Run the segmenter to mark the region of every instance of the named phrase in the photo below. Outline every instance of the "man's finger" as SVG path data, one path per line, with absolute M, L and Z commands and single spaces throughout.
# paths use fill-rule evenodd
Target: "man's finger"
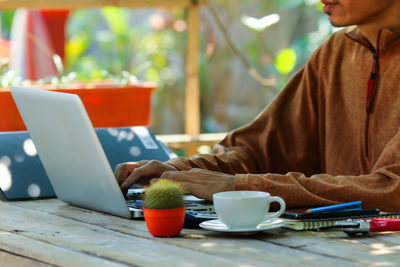
M 197 184 L 189 182 L 180 182 L 183 188 L 184 194 L 187 195 L 192 195 L 201 199 L 205 199 L 211 201 L 212 201 L 212 193 L 208 192 L 204 189 L 206 188 L 205 185 Z
M 160 162 L 152 160 L 143 165 L 140 166 L 134 169 L 127 179 L 122 183 L 121 188 L 123 190 L 124 190 L 136 183 L 141 183 L 139 184 L 143 185 L 148 183 L 150 178 L 159 177 L 160 173 L 162 171 Z
M 192 188 L 193 184 L 185 182 L 179 182 L 179 183 L 182 187 L 184 196 L 185 195 L 191 195 L 192 193 Z
M 160 178 L 169 179 L 179 181 L 191 181 L 196 182 L 196 179 L 192 179 L 197 175 L 189 171 L 164 171 L 160 177 Z
M 123 182 L 132 172 L 137 166 L 137 163 L 135 162 L 129 162 L 122 164 L 118 164 L 115 168 L 114 174 L 119 184 L 123 183 Z
M 155 183 L 161 178 L 153 178 L 148 182 L 151 184 Z

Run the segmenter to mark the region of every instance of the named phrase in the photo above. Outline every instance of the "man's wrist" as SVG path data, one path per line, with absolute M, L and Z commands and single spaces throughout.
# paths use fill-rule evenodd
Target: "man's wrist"
M 248 188 L 247 179 L 248 175 L 246 174 L 235 174 L 233 180 L 234 178 L 234 190 L 247 190 Z
M 191 167 L 189 167 L 183 162 L 187 159 L 183 158 L 179 157 L 180 158 L 175 158 L 167 161 L 167 162 L 164 163 L 173 167 L 178 171 L 186 171 L 191 169 Z

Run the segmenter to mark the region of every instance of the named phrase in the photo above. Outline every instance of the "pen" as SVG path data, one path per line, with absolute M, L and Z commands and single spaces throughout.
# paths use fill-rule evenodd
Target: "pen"
M 355 201 L 353 202 L 343 203 L 335 205 L 328 206 L 315 208 L 307 210 L 306 213 L 311 213 L 326 212 L 335 211 L 348 210 L 356 208 L 361 208 L 362 201 Z

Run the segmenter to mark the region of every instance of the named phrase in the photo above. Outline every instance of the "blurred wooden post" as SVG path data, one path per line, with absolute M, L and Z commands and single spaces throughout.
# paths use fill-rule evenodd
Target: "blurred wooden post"
M 188 28 L 187 32 L 188 36 L 188 42 L 186 64 L 186 84 L 185 107 L 185 133 L 191 135 L 196 135 L 200 134 L 200 103 L 199 80 L 199 61 L 198 63 L 199 39 L 200 9 L 198 2 L 199 1 L 193 0 L 188 9 Z

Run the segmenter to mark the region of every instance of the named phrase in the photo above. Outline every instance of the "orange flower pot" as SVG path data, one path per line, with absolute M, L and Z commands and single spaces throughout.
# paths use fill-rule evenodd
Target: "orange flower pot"
M 143 211 L 146 225 L 151 235 L 158 237 L 169 237 L 178 235 L 181 231 L 183 227 L 185 216 L 185 206 L 180 208 L 170 209 L 151 209 L 143 208 Z
M 84 88 L 74 87 L 80 89 L 64 89 L 50 90 L 68 93 L 73 93 L 79 95 L 95 128 L 112 127 L 146 126 L 150 124 L 151 108 L 151 100 L 152 92 L 156 88 L 154 84 L 142 85 L 144 86 L 129 85 L 122 87 L 110 86 L 110 85 L 97 88 Z M 9 90 L 0 90 L 0 131 L 18 131 L 27 130 L 13 100 Z

